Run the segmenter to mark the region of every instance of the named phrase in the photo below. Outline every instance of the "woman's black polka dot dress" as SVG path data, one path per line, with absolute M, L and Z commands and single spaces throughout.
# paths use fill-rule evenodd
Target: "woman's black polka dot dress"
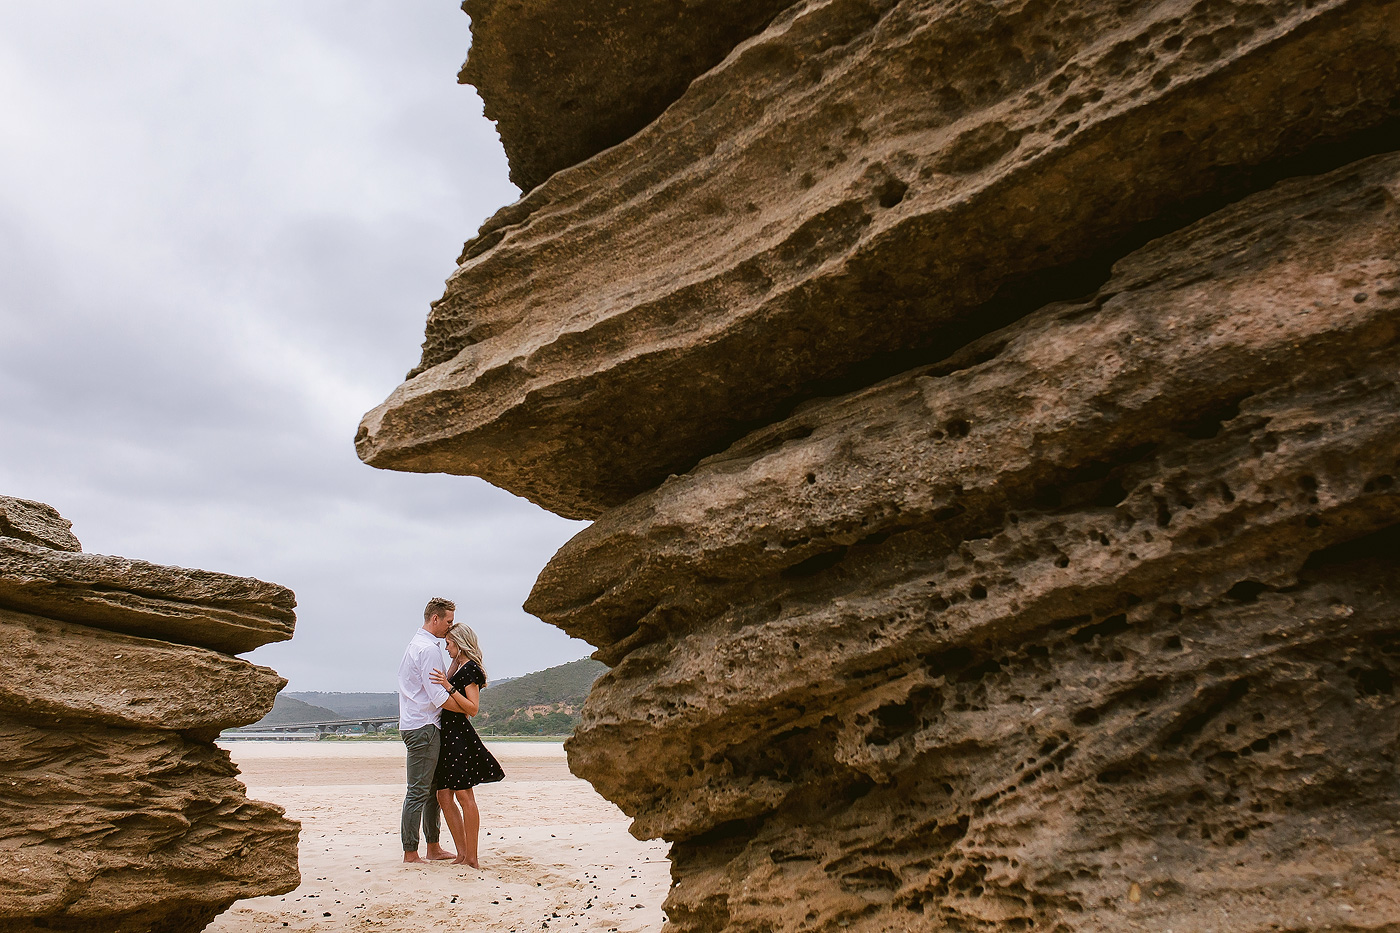
M 481 784 L 502 781 L 504 774 L 500 765 L 483 744 L 466 715 L 444 708 L 441 717 L 441 748 L 434 782 L 437 789 L 462 790 Z M 471 684 L 484 685 L 485 677 L 479 665 L 468 660 L 449 680 L 461 692 Z

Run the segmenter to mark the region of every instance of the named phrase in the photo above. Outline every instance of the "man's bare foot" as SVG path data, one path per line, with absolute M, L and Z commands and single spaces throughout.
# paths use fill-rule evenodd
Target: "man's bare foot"
M 425 860 L 419 856 L 416 850 L 412 851 L 405 851 L 404 855 L 403 862 L 407 864 L 426 864 Z
M 428 860 L 449 860 L 457 858 L 456 853 L 444 849 L 439 845 L 431 844 L 427 846 L 426 855 Z

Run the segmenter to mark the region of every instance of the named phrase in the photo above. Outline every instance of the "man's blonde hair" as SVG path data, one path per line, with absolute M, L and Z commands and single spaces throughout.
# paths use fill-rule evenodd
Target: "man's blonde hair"
M 434 615 L 444 618 L 447 612 L 455 612 L 455 602 L 441 597 L 434 597 L 428 601 L 424 611 L 424 622 L 428 620 Z

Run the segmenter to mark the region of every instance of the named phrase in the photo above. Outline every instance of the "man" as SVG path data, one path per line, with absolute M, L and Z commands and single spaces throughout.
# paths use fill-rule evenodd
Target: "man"
M 437 640 L 444 637 L 454 620 L 455 602 L 435 597 L 428 602 L 424 612 L 424 622 L 408 645 L 400 665 L 398 677 L 401 736 L 407 748 L 407 791 L 402 808 L 401 831 L 405 863 L 425 863 L 418 853 L 420 821 L 427 845 L 426 852 L 428 860 L 453 859 L 455 854 L 439 846 L 440 827 L 439 810 L 435 797 L 433 779 L 439 757 L 441 708 L 448 701 L 449 693 L 430 679 L 432 671 L 445 667 Z

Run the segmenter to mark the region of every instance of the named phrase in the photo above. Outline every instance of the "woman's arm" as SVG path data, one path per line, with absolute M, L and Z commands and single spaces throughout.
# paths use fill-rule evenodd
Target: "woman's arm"
M 441 708 L 457 711 L 469 717 L 476 715 L 479 709 L 479 686 L 475 684 L 470 684 L 464 689 L 450 693 L 447 703 Z

